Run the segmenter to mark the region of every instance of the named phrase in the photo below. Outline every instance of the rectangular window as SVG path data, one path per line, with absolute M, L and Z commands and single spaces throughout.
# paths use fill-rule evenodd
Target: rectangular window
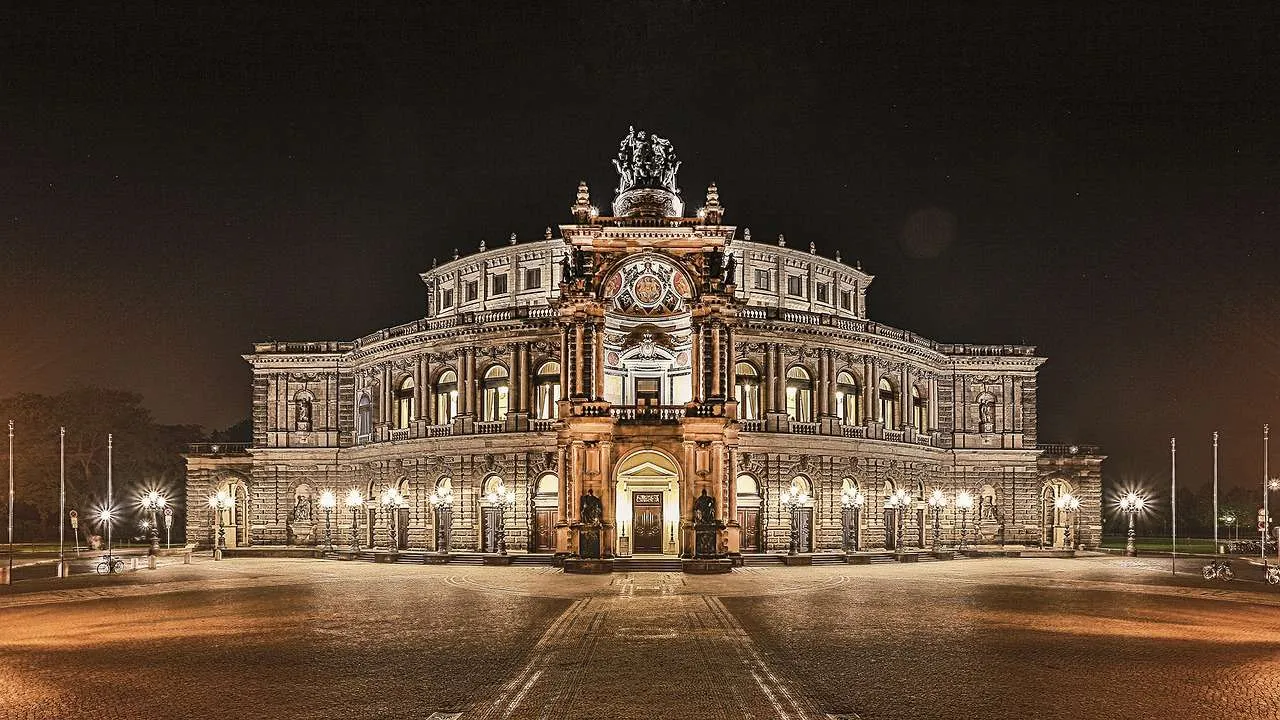
M 849 310 L 852 308 L 852 291 L 845 290 L 840 293 L 840 304 L 842 309 Z
M 788 276 L 787 281 L 787 294 L 796 297 L 804 297 L 804 279 L 799 276 Z
M 476 300 L 478 296 L 478 281 L 469 281 L 466 285 L 466 290 L 465 294 L 466 302 L 471 302 Z
M 508 286 L 506 273 L 498 275 L 494 275 L 492 279 L 492 295 L 495 296 L 506 295 Z
M 525 278 L 524 289 L 528 290 L 541 289 L 541 268 L 530 268 L 525 271 Z
M 818 283 L 815 288 L 816 298 L 817 301 L 823 303 L 829 303 L 829 285 L 826 283 Z
M 770 275 L 767 270 L 757 269 L 755 272 L 755 288 L 758 290 L 764 290 L 766 291 L 770 289 Z
M 447 309 L 453 306 L 453 289 L 444 289 L 441 294 L 441 308 Z

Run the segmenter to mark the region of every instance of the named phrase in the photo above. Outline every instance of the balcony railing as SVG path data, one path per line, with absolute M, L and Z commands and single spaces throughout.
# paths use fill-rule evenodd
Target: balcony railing
M 850 438 L 866 438 L 867 435 L 865 426 L 859 425 L 841 425 L 841 433 L 843 437 Z
M 906 433 L 904 432 L 906 431 L 885 429 L 883 432 L 883 439 L 894 442 L 904 442 Z
M 548 419 L 530 419 L 529 424 L 530 430 L 534 432 L 545 432 L 554 431 L 558 420 L 554 418 L 550 418 Z
M 505 428 L 505 421 L 499 420 L 497 421 L 485 421 L 475 423 L 475 430 L 476 434 L 496 434 L 504 432 Z
M 1094 445 L 1050 444 L 1040 444 L 1036 447 L 1046 456 L 1055 457 L 1089 456 L 1102 454 L 1100 446 Z
M 611 416 L 619 422 L 678 422 L 689 414 L 689 409 L 684 406 L 646 405 L 638 406 L 622 406 L 614 405 L 609 408 Z
M 390 440 L 393 441 L 406 440 L 411 438 L 411 428 L 403 428 L 401 429 L 392 429 L 390 432 Z
M 791 422 L 790 425 L 791 432 L 796 434 L 815 435 L 819 435 L 820 424 L 816 422 Z
M 762 419 L 739 419 L 740 430 L 747 432 L 760 432 L 765 430 L 765 421 Z

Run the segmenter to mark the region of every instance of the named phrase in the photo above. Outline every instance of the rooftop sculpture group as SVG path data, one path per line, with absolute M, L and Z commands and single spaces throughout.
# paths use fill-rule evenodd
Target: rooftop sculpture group
M 681 164 L 670 141 L 650 133 L 630 127 L 628 135 L 622 140 L 618 155 L 613 162 L 620 176 L 617 190 L 619 194 L 638 188 L 666 190 L 674 194 L 680 194 L 676 182 L 676 175 Z

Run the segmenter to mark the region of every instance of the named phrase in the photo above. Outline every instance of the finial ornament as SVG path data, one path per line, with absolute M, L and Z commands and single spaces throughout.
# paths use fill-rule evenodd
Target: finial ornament
M 513 232 L 509 237 L 509 244 L 514 246 L 517 242 L 517 234 Z
M 486 243 L 484 239 L 481 239 L 479 247 L 479 252 L 485 252 L 487 248 Z
M 585 179 L 578 184 L 577 194 L 575 203 L 571 208 L 571 212 L 581 225 L 587 223 L 594 213 L 594 209 L 591 203 L 589 189 Z
M 809 244 L 809 250 L 810 254 L 816 254 L 816 246 L 815 242 L 811 241 Z
M 835 258 L 836 262 L 841 262 L 841 254 L 838 248 L 835 252 Z
M 660 189 L 679 195 L 679 190 L 676 183 L 676 175 L 681 164 L 670 141 L 643 130 L 638 131 L 631 125 L 628 135 L 621 141 L 619 152 L 613 163 L 619 175 L 618 194 L 639 188 Z
M 750 228 L 744 228 L 744 233 L 743 237 L 744 241 L 749 242 L 751 241 L 751 232 Z
M 782 247 L 786 246 L 785 236 L 780 233 L 778 237 L 778 246 Z
M 459 253 L 457 248 L 453 248 L 453 259 L 456 260 L 459 258 Z
M 700 212 L 700 215 L 708 225 L 719 225 L 724 213 L 724 209 L 720 203 L 716 184 L 713 182 L 707 187 L 706 203 Z
M 437 258 L 433 257 L 431 266 L 434 270 L 437 266 Z
M 545 228 L 544 235 L 545 240 L 551 240 L 553 237 L 553 232 L 550 226 Z

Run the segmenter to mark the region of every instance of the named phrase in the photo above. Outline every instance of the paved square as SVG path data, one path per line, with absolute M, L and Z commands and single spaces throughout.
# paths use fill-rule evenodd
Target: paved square
M 725 576 L 658 574 L 568 577 L 550 569 L 385 565 L 302 560 L 234 560 L 170 566 L 121 578 L 80 577 L 20 584 L 0 598 L 0 709 L 16 718 L 426 718 L 460 714 L 459 718 L 825 718 L 829 714 L 863 718 L 1280 718 L 1280 594 L 1255 583 L 1212 585 L 1190 576 L 1171 579 L 1160 561 L 1098 558 L 1070 560 L 974 560 L 913 565 L 748 569 Z

